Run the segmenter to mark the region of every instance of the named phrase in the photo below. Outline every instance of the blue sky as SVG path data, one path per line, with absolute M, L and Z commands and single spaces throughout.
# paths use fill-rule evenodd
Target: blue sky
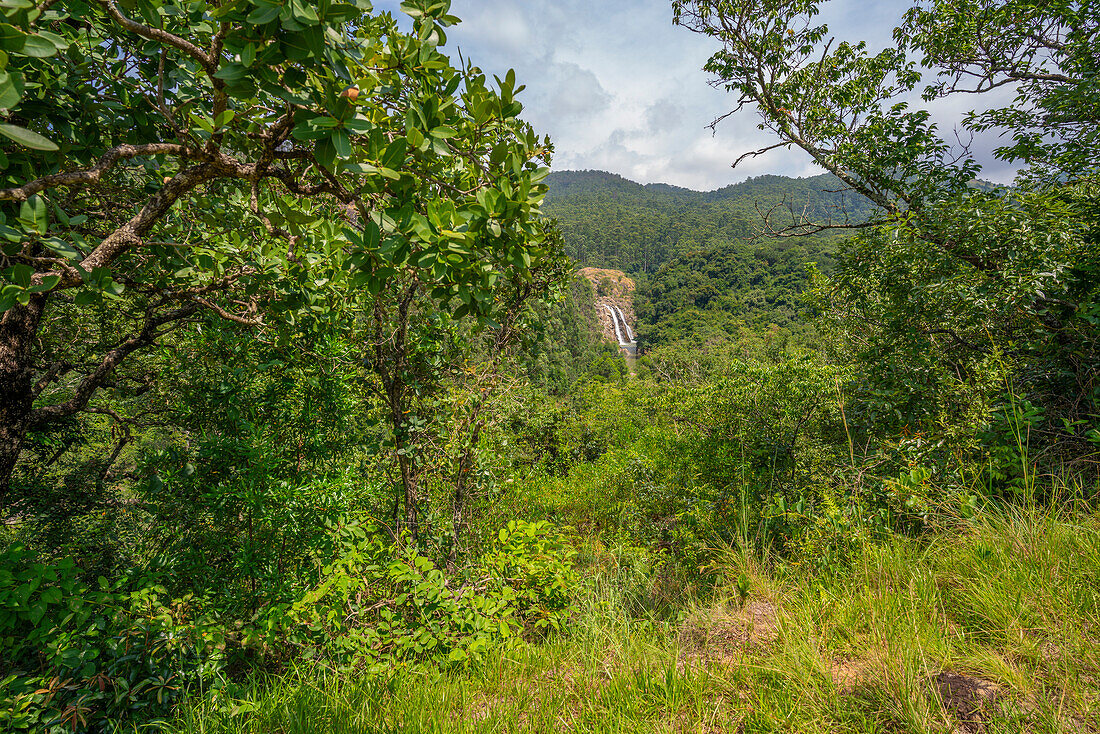
M 764 173 L 806 176 L 822 172 L 802 152 L 780 150 L 743 162 L 735 171 L 729 166 L 741 153 L 775 141 L 756 128 L 757 116 L 749 109 L 724 121 L 714 134 L 705 126 L 730 108 L 733 97 L 708 85 L 708 75 L 700 69 L 716 47 L 710 40 L 673 25 L 670 0 L 452 0 L 452 12 L 464 21 L 448 31 L 447 51 L 455 57 L 458 49 L 484 71 L 501 75 L 512 67 L 527 90 L 519 97 L 525 106 L 524 118 L 555 141 L 554 169 L 603 169 L 643 183 L 662 182 L 706 191 Z M 890 32 L 908 3 L 891 0 L 832 0 L 823 9 L 822 17 L 837 37 L 867 40 L 874 48 L 890 43 Z M 950 128 L 965 105 L 974 105 L 972 98 L 940 105 L 936 116 Z M 1011 174 L 994 165 L 984 175 L 998 181 Z M 377 9 L 398 12 L 399 0 L 379 0 Z M 987 151 L 978 150 L 979 158 L 988 160 Z

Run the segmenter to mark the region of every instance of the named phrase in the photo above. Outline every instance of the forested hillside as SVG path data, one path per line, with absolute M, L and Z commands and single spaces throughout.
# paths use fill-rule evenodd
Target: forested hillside
M 641 185 L 602 171 L 556 171 L 548 177 L 547 213 L 556 218 L 566 235 L 566 252 L 575 260 L 588 266 L 612 268 L 639 274 L 656 272 L 662 265 L 679 256 L 733 243 L 746 244 L 761 234 L 765 214 L 773 213 L 772 225 L 781 226 L 794 221 L 790 212 L 816 220 L 863 221 L 873 208 L 866 200 L 856 197 L 830 174 L 800 180 L 781 176 L 761 176 L 714 191 L 698 192 L 662 184 Z M 799 243 L 811 252 L 828 254 L 827 238 L 817 238 Z
M 694 347 L 729 348 L 761 335 L 793 345 L 807 345 L 815 342 L 810 318 L 803 317 L 810 308 L 804 297 L 812 283 L 811 264 L 828 269 L 831 264 L 830 246 L 826 243 L 810 243 L 799 240 L 764 240 L 750 243 L 737 242 L 688 253 L 671 260 L 648 278 L 641 280 L 642 285 L 635 297 L 635 307 L 639 320 L 639 347 L 646 351 L 668 345 L 681 344 Z
M 781 228 L 804 217 L 816 221 L 861 223 L 874 209 L 863 199 L 855 197 L 831 174 L 804 179 L 765 175 L 714 191 L 698 192 L 661 184 L 641 185 L 602 171 L 566 171 L 549 175 L 546 210 L 560 222 L 567 252 L 581 265 L 622 269 L 635 274 L 639 285 L 635 300 L 639 324 L 639 348 L 643 351 L 679 343 L 723 349 L 752 342 L 762 333 L 784 353 L 788 346 L 813 343 L 812 328 L 798 315 L 807 309 L 802 297 L 811 282 L 810 263 L 826 274 L 830 271 L 839 236 L 836 232 L 798 237 L 770 237 L 766 227 Z

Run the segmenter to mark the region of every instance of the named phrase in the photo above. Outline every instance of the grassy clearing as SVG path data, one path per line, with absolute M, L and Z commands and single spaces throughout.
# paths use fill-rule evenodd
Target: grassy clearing
M 1020 511 L 1005 515 L 984 515 L 948 535 L 921 542 L 903 539 L 865 548 L 846 571 L 824 578 L 789 567 L 776 570 L 756 556 L 730 548 L 721 562 L 726 576 L 739 582 L 719 587 L 708 600 L 676 599 L 669 580 L 620 554 L 610 554 L 588 575 L 572 634 L 552 641 L 500 651 L 477 668 L 407 670 L 369 681 L 300 667 L 286 676 L 254 683 L 243 698 L 230 704 L 199 703 L 184 713 L 177 730 L 188 734 L 240 732 L 712 732 L 1100 732 L 1100 517 Z

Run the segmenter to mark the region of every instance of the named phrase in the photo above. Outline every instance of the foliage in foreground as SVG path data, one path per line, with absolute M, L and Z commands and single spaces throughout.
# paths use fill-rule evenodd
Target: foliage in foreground
M 207 317 L 252 328 L 328 324 L 346 310 L 367 312 L 379 329 L 414 301 L 437 318 L 484 325 L 514 311 L 516 288 L 541 296 L 546 284 L 531 285 L 529 275 L 556 257 L 538 212 L 551 146 L 523 122 L 514 72 L 494 82 L 473 65 L 456 68 L 441 49 L 454 18 L 447 2 L 405 2 L 413 28 L 402 32 L 391 13 L 375 12 L 370 3 L 166 2 L 130 3 L 67 1 L 4 3 L 0 52 L 0 316 L 0 503 L 12 504 L 8 485 L 28 432 L 53 428 L 85 410 L 109 411 L 100 392 L 114 386 L 124 395 L 151 381 L 148 373 L 125 374 L 138 356 Z M 381 351 L 397 365 L 405 363 L 400 337 Z
M 102 577 L 93 588 L 82 583 L 70 558 L 52 566 L 34 562 L 18 545 L 0 559 L 0 646 L 5 652 L 0 681 L 0 722 L 6 731 L 68 731 L 109 732 L 130 724 L 163 722 L 189 696 L 215 695 L 232 677 L 232 668 L 254 660 L 309 660 L 348 675 L 405 669 L 409 664 L 480 662 L 490 651 L 512 646 L 525 635 L 539 638 L 560 629 L 573 611 L 571 591 L 576 582 L 571 552 L 549 524 L 519 521 L 502 528 L 483 561 L 447 575 L 411 545 L 396 545 L 352 523 L 336 530 L 336 558 L 319 570 L 321 581 L 291 602 L 271 604 L 245 619 L 231 620 L 213 598 L 170 599 L 163 588 L 133 578 L 111 585 Z
M 951 731 L 1018 732 L 1094 731 L 1100 728 L 1100 706 L 1096 697 L 1100 650 L 1094 633 L 1100 623 L 1100 521 L 1088 514 L 1008 510 L 985 513 L 923 542 L 898 538 L 862 547 L 844 573 L 811 576 L 798 567 L 775 568 L 766 555 L 731 547 L 721 562 L 723 580 L 712 597 L 679 600 L 671 612 L 647 612 L 663 584 L 660 570 L 646 564 L 641 550 L 592 548 L 577 621 L 568 635 L 490 656 L 482 667 L 434 669 L 354 680 L 303 667 L 278 678 L 259 678 L 235 695 L 196 703 L 184 711 L 174 730 L 182 733 L 309 732 L 674 732 L 689 731 L 908 732 L 913 734 Z
M 1012 390 L 1037 409 L 1034 436 L 1052 465 L 1091 462 L 1088 432 L 1100 413 L 1095 376 L 1100 369 L 1097 246 L 1097 163 L 1100 159 L 1095 123 L 1096 40 L 1100 34 L 1100 17 L 1091 4 L 1005 0 L 914 3 L 894 28 L 895 46 L 873 53 L 865 42 L 834 38 L 821 18 L 823 0 L 777 0 L 763 4 L 741 0 L 673 0 L 675 22 L 721 45 L 704 66 L 735 99 L 736 110 L 751 108 L 775 142 L 741 157 L 738 161 L 778 148 L 795 146 L 877 208 L 842 251 L 835 277 L 820 287 L 818 305 L 837 332 L 835 357 L 860 371 L 868 389 L 859 394 L 868 420 L 888 431 L 942 434 L 944 425 L 971 425 L 989 410 L 1011 410 Z M 1012 105 L 964 115 L 959 127 L 998 147 L 996 155 L 1023 168 L 1014 188 L 986 192 L 973 185 L 982 168 L 967 145 L 954 145 L 927 109 L 911 104 L 918 93 L 927 101 L 987 92 L 1008 85 L 1018 94 Z M 778 216 L 763 229 L 792 236 L 853 228 L 853 221 L 808 211 L 792 222 Z M 989 385 L 1003 367 L 1012 386 L 999 395 Z

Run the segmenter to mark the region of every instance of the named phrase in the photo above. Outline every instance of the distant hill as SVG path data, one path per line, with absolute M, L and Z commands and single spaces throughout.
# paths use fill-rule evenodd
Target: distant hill
M 580 266 L 617 269 L 634 275 L 638 285 L 634 299 L 640 347 L 651 348 L 674 343 L 713 343 L 782 329 L 798 335 L 801 342 L 813 341 L 799 316 L 801 295 L 809 280 L 807 264 L 813 262 L 828 273 L 840 235 L 785 238 L 759 236 L 764 216 L 771 211 L 777 221 L 789 221 L 791 211 L 822 219 L 863 221 L 874 210 L 863 198 L 839 192 L 843 185 L 830 174 L 801 179 L 767 174 L 707 193 L 664 184 L 640 184 L 604 171 L 553 172 L 548 179 L 550 189 L 544 211 L 560 222 L 568 251 Z
M 752 240 L 758 233 L 765 213 L 774 209 L 781 217 L 788 209 L 820 219 L 864 219 L 873 208 L 861 198 L 839 190 L 843 187 L 831 174 L 802 179 L 767 175 L 705 193 L 665 184 L 643 185 L 604 171 L 568 171 L 552 173 L 547 180 L 550 189 L 544 210 L 561 223 L 570 255 L 582 265 L 618 269 L 633 273 L 653 273 L 671 259 L 690 252 Z

